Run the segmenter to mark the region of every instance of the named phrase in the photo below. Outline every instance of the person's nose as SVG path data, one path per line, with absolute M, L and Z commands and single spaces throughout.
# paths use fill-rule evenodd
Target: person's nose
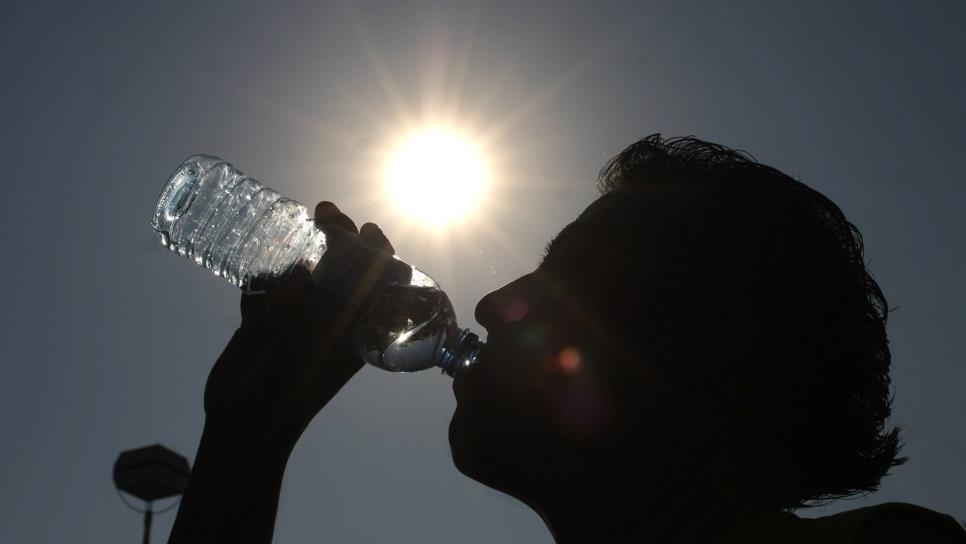
M 531 275 L 526 275 L 486 295 L 480 300 L 475 309 L 475 318 L 478 323 L 491 332 L 495 329 L 518 321 L 524 318 L 531 309 L 531 298 L 526 287 Z

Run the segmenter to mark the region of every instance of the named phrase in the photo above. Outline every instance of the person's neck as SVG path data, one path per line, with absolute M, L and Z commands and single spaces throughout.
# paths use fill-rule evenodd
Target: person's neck
M 739 521 L 759 515 L 760 510 L 734 497 L 730 500 L 693 500 L 656 493 L 649 497 L 642 497 L 639 490 L 636 497 L 631 493 L 616 493 L 613 489 L 591 493 L 583 492 L 558 496 L 533 506 L 550 529 L 556 544 L 581 544 L 591 542 L 620 542 L 678 544 L 713 542 L 716 537 Z M 579 495 L 583 500 L 574 499 Z

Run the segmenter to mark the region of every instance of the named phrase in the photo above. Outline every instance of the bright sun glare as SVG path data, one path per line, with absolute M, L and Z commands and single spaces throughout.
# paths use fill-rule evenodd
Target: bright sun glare
M 486 180 L 486 167 L 478 147 L 470 140 L 453 131 L 433 128 L 416 133 L 403 140 L 399 146 L 390 154 L 384 175 L 388 196 L 402 212 L 411 218 L 435 228 L 440 228 L 467 218 L 479 204 Z

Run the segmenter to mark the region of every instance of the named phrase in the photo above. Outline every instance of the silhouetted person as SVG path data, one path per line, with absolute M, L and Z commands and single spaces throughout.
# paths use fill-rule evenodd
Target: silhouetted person
M 449 429 L 453 458 L 461 473 L 525 502 L 543 518 L 558 543 L 603 542 L 964 543 L 966 534 L 952 517 L 907 504 L 891 503 L 809 521 L 789 512 L 810 503 L 875 491 L 890 468 L 900 464 L 898 429 L 885 427 L 891 404 L 885 297 L 864 266 L 860 233 L 831 201 L 804 185 L 742 153 L 692 138 L 662 139 L 655 134 L 632 145 L 605 165 L 598 180 L 603 195 L 553 239 L 539 268 L 481 299 L 475 314 L 489 335 L 478 365 L 457 372 L 453 385 L 458 404 Z M 263 295 L 242 297 L 242 324 L 211 372 L 205 393 L 206 425 L 171 542 L 270 541 L 280 485 L 288 456 L 308 422 L 362 366 L 345 339 L 367 290 L 363 283 L 345 305 L 315 291 L 303 273 Z M 331 203 L 316 207 L 316 221 L 354 231 L 356 226 Z M 365 224 L 359 237 L 391 252 L 392 247 L 377 226 Z

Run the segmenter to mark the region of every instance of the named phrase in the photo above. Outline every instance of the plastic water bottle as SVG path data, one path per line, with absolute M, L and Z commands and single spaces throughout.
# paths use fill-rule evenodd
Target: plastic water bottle
M 432 278 L 404 262 L 366 244 L 355 235 L 334 227 L 319 230 L 303 205 L 283 197 L 216 156 L 194 155 L 183 162 L 165 185 L 158 200 L 152 225 L 164 246 L 206 268 L 249 293 L 257 293 L 299 265 L 310 270 L 314 284 L 336 296 L 346 296 L 361 274 L 377 270 L 372 298 L 352 336 L 361 357 L 374 366 L 396 372 L 412 372 L 438 366 L 451 377 L 458 368 L 475 363 L 483 343 L 470 330 L 458 328 L 450 300 Z

